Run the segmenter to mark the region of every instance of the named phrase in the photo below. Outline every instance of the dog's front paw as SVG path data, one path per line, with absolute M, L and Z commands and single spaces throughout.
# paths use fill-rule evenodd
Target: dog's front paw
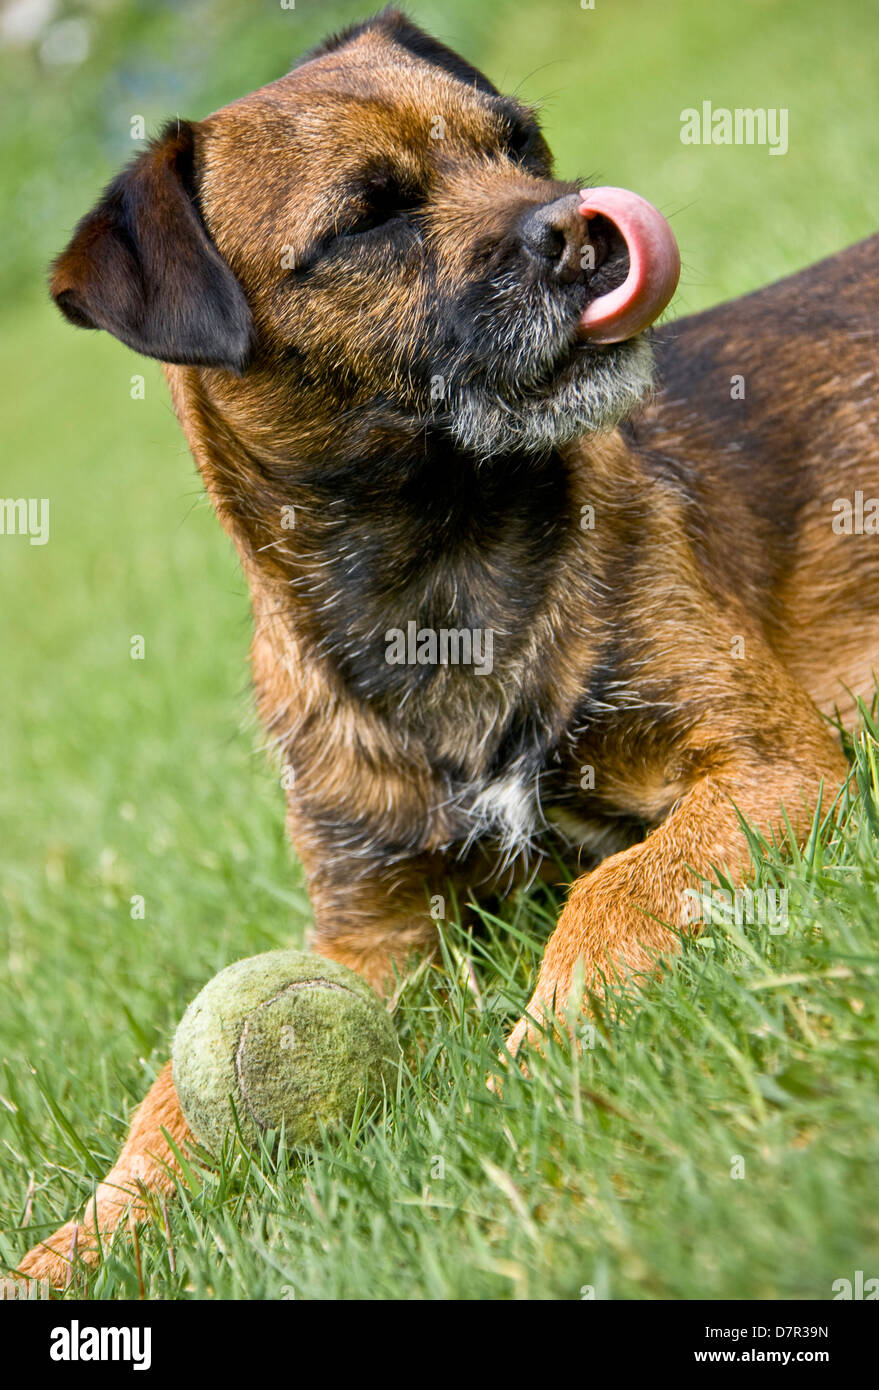
M 533 1045 L 537 1042 L 537 1032 L 532 1018 L 526 1013 L 517 1023 L 505 1041 L 505 1052 L 512 1059 L 517 1059 L 521 1047 L 527 1042 Z
M 47 1282 L 52 1289 L 63 1290 L 70 1284 L 78 1257 L 89 1262 L 92 1246 L 87 1229 L 82 1224 L 75 1221 L 70 1221 L 50 1236 L 51 1248 L 46 1244 L 35 1245 L 25 1256 L 15 1272 L 15 1277 L 30 1281 Z
M 537 1050 L 541 1050 L 546 1038 L 546 1029 L 541 1025 L 535 1004 L 536 995 L 529 1006 L 529 1010 L 534 1009 L 536 1017 L 527 1012 L 517 1023 L 505 1041 L 503 1051 L 497 1056 L 497 1068 L 486 1079 L 487 1088 L 499 1097 L 503 1095 L 503 1076 L 513 1062 L 524 1077 L 529 1075 L 527 1064 L 520 1053 L 527 1047 Z
M 526 1071 L 526 1066 L 520 1054 L 523 1049 L 543 1052 L 553 1037 L 562 1040 L 565 1035 L 571 1036 L 573 1024 L 582 1006 L 582 991 L 572 979 L 558 982 L 554 981 L 547 982 L 546 987 L 540 982 L 524 1014 L 515 1025 L 505 1042 L 505 1053 L 518 1062 L 521 1070 Z

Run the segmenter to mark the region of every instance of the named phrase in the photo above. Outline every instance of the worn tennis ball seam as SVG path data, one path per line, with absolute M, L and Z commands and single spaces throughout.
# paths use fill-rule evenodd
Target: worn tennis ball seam
M 265 1132 L 271 1127 L 262 1120 L 255 1110 L 248 1094 L 243 1065 L 243 1057 L 250 1021 L 261 1010 L 266 1009 L 291 992 L 306 989 L 325 988 L 349 994 L 353 999 L 362 1000 L 362 996 L 348 987 L 321 977 L 316 977 L 312 980 L 291 982 L 271 998 L 263 1001 L 244 1019 L 235 1054 L 235 1070 L 238 1080 L 239 1092 L 254 1122 L 261 1131 Z

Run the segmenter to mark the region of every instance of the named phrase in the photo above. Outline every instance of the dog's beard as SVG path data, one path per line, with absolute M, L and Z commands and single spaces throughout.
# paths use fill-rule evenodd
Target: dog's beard
M 581 344 L 575 340 L 571 308 L 549 293 L 532 293 L 524 307 L 521 283 L 501 281 L 489 301 L 473 319 L 479 355 L 487 364 L 484 369 L 452 371 L 443 399 L 434 404 L 433 417 L 444 424 L 461 447 L 482 456 L 515 452 L 541 452 L 567 444 L 586 432 L 608 432 L 637 407 L 650 392 L 653 382 L 653 356 L 649 342 L 643 336 L 618 344 L 600 347 Z
M 579 353 L 559 377 L 542 387 L 509 394 L 488 385 L 472 384 L 457 391 L 448 410 L 447 424 L 461 447 L 482 456 L 515 452 L 542 452 L 568 443 L 587 432 L 608 432 L 639 405 L 651 389 L 653 377 L 653 355 L 647 340 L 640 338 L 597 352 Z

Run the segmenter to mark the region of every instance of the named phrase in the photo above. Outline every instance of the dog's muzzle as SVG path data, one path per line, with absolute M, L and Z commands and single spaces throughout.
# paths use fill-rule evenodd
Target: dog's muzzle
M 568 195 L 533 210 L 521 228 L 522 242 L 532 257 L 541 264 L 547 276 L 561 286 L 585 279 L 588 291 L 592 285 L 601 286 L 601 271 L 615 250 L 606 236 L 589 229 L 607 228 L 618 248 L 625 247 L 625 268 L 617 283 L 590 296 L 577 324 L 577 337 L 598 345 L 619 343 L 635 336 L 651 324 L 670 302 L 679 281 L 680 257 L 675 237 L 666 219 L 648 201 L 625 189 L 602 187 Z

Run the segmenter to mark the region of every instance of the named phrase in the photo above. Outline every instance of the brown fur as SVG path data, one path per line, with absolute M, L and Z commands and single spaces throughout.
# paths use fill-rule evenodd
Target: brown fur
M 567 263 L 574 226 L 565 210 L 576 185 L 557 182 L 532 117 L 442 48 L 388 13 L 273 84 L 193 126 L 172 128 L 83 222 L 54 271 L 53 294 L 75 323 L 104 327 L 164 360 L 175 407 L 219 517 L 236 544 L 254 603 L 253 673 L 260 714 L 289 773 L 288 830 L 307 873 L 315 919 L 313 948 L 360 971 L 380 990 L 436 937 L 426 900 L 450 881 L 507 888 L 535 865 L 560 826 L 596 865 L 576 882 L 548 945 L 532 1002 L 509 1040 L 513 1053 L 546 1014 L 564 1010 L 579 971 L 592 991 L 617 973 L 652 971 L 657 953 L 674 950 L 684 888 L 718 866 L 741 878 L 750 862 L 736 807 L 769 835 L 786 815 L 805 833 L 823 785 L 828 802 L 847 775 L 838 740 L 822 716 L 868 692 L 879 647 L 879 539 L 833 534 L 830 503 L 856 489 L 879 493 L 874 328 L 865 290 L 879 274 L 877 239 L 761 293 L 655 333 L 662 391 L 634 422 L 549 449 L 470 456 L 431 408 L 430 383 L 439 366 L 458 376 L 486 370 L 478 309 L 517 261 L 522 216 L 556 201 Z M 188 1136 L 166 1068 L 139 1110 L 121 1158 L 77 1230 L 76 1253 L 89 1262 L 127 1210 L 143 1213 L 143 1190 L 170 1188 L 175 1162 L 163 1130 L 181 1146 Z M 382 665 L 384 631 L 413 617 L 422 626 L 486 627 L 497 634 L 493 672 Z M 496 824 L 473 819 L 480 792 L 516 774 L 540 784 L 539 842 L 511 857 Z M 64 1283 L 75 1233 L 70 1225 L 26 1256 L 21 1272 Z M 375 241 L 355 227 L 377 197 L 415 209 Z M 571 293 L 599 293 L 618 256 L 607 233 L 594 283 L 583 281 Z M 492 387 L 504 392 L 512 347 L 498 340 Z M 746 400 L 730 399 L 732 375 L 745 376 Z M 594 789 L 581 790 L 581 768 L 594 767 Z M 594 529 L 580 529 L 583 507 L 595 508 Z M 443 141 L 431 139 L 437 114 L 446 121 Z M 354 217 L 353 241 L 333 234 Z

